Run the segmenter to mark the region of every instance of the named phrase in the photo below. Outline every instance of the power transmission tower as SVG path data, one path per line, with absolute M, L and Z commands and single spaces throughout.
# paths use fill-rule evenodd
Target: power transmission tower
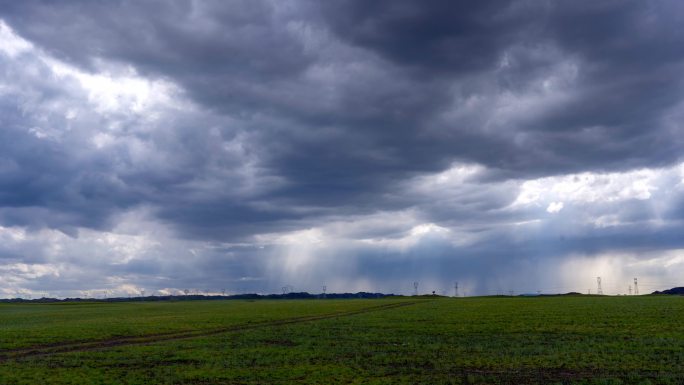
M 601 283 L 601 277 L 597 277 L 597 294 L 599 295 L 603 295 L 603 293 Z
M 225 296 L 226 289 L 222 289 L 221 292 L 223 297 L 224 296 Z
M 327 286 L 325 285 L 323 285 L 322 290 L 323 298 L 327 298 L 326 297 Z
M 638 284 L 636 276 L 634 279 L 634 293 L 635 295 L 639 295 Z
M 454 287 L 454 296 L 457 297 L 458 297 L 458 282 L 455 282 Z
M 417 296 L 418 294 L 418 288 L 419 284 L 416 280 L 413 284 L 414 288 L 414 296 Z
M 630 285 L 628 285 L 628 294 L 631 295 L 632 295 L 632 286 Z
M 510 290 L 509 293 L 510 296 L 514 296 L 514 291 L 512 290 Z

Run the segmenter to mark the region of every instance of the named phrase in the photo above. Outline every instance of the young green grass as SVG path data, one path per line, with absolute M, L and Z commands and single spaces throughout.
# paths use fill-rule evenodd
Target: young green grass
M 476 384 L 508 383 L 513 384 L 679 384 L 684 382 L 684 298 L 659 296 L 631 297 L 577 297 L 426 299 L 407 306 L 277 326 L 266 326 L 251 329 L 141 345 L 124 345 L 104 349 L 11 359 L 0 363 L 0 384 L 50 383 L 207 384 Z M 382 304 L 385 300 L 295 301 L 166 303 L 149 312 L 149 316 L 166 314 L 189 307 L 200 315 L 181 311 L 175 324 L 187 327 L 194 321 L 197 325 L 239 324 L 252 320 L 356 309 Z M 57 336 L 60 330 L 71 330 L 68 326 L 42 317 L 42 324 Z M 123 317 L 118 322 L 140 318 L 136 311 L 125 311 L 139 304 L 121 304 Z M 85 307 L 82 311 L 85 318 L 91 317 L 88 309 L 98 309 Z M 232 309 L 231 316 L 223 314 L 227 308 Z
M 374 305 L 379 302 L 370 300 L 350 301 L 334 300 L 317 302 L 296 300 L 290 301 L 212 301 L 146 302 L 111 302 L 32 304 L 0 304 L 0 350 L 71 341 L 79 341 L 110 338 L 120 336 L 134 336 L 185 331 L 209 330 L 247 323 L 265 322 L 285 318 L 346 311 Z

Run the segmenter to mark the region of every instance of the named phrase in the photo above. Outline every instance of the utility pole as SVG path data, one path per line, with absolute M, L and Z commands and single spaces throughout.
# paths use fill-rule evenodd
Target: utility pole
M 634 293 L 635 295 L 639 295 L 638 284 L 636 276 L 634 279 Z

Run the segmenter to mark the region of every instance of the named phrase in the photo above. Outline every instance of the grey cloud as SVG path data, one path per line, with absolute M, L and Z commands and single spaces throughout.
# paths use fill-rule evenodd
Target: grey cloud
M 432 223 L 471 235 L 478 241 L 461 249 L 436 239 L 419 244 L 399 266 L 390 263 L 400 252 L 371 247 L 346 249 L 340 245 L 321 256 L 323 269 L 342 265 L 336 258 L 349 259 L 348 274 L 368 279 L 381 274 L 401 279 L 422 266 L 421 258 L 434 258 L 423 274 L 427 277 L 452 269 L 476 276 L 496 264 L 504 270 L 574 254 L 599 254 L 617 250 L 662 250 L 682 247 L 676 237 L 682 210 L 678 193 L 655 195 L 673 203 L 657 212 L 646 202 L 632 200 L 609 203 L 568 203 L 555 218 L 543 217 L 545 206 L 510 209 L 524 180 L 568 173 L 618 171 L 671 166 L 681 160 L 682 69 L 684 62 L 681 28 L 684 8 L 674 1 L 607 1 L 594 4 L 518 1 L 455 4 L 447 1 L 309 2 L 284 3 L 263 1 L 202 2 L 120 1 L 109 2 L 67 1 L 58 5 L 41 0 L 0 4 L 0 18 L 39 49 L 13 58 L 2 56 L 2 82 L 16 86 L 0 96 L 0 225 L 57 229 L 76 238 L 80 229 L 113 230 L 121 213 L 147 209 L 152 219 L 172 229 L 179 242 L 255 242 L 259 235 L 284 233 L 340 223 L 340 237 L 398 239 L 418 223 Z M 121 276 L 169 276 L 187 287 L 207 273 L 212 286 L 220 284 L 219 275 L 259 278 L 252 284 L 279 288 L 279 270 L 266 271 L 282 248 L 268 244 L 264 250 L 247 248 L 167 256 L 145 254 L 123 266 L 93 265 Z M 41 58 L 50 56 L 91 74 L 107 72 L 116 78 L 128 73 L 179 87 L 171 96 L 177 105 L 156 107 L 145 116 L 124 111 L 95 112 L 87 92 L 73 78 L 55 76 Z M 470 179 L 446 187 L 426 180 L 456 164 L 477 164 L 483 169 Z M 412 220 L 388 225 L 362 221 L 367 217 L 409 213 Z M 549 233 L 515 229 L 511 224 L 541 219 Z M 585 219 L 611 215 L 621 226 L 596 229 Z M 661 193 L 679 183 L 675 176 L 658 182 Z M 105 147 L 92 144 L 96 134 L 109 134 Z M 662 228 L 650 226 L 655 217 L 669 222 Z M 15 261 L 22 250 L 0 251 Z M 64 117 L 69 107 L 80 111 L 74 119 Z M 185 260 L 197 262 L 190 270 Z
M 389 1 L 369 3 L 360 1 L 346 2 L 333 2 L 323 8 L 323 13 L 335 32 L 354 43 L 378 52 L 392 61 L 410 67 L 426 77 L 441 76 L 445 73 L 462 74 L 491 70 L 500 59 L 502 49 L 522 39 L 535 39 L 530 33 L 538 29 L 531 22 L 543 13 L 545 6 L 529 4 L 525 2 L 497 1 L 483 1 L 476 4 L 457 4 L 447 1 L 433 1 L 425 5 L 409 1 L 393 2 Z
M 431 2 L 427 5 L 407 1 L 378 3 L 353 2 L 337 3 L 327 15 L 339 36 L 382 55 L 393 62 L 430 77 L 438 76 L 442 82 L 467 83 L 478 73 L 498 81 L 494 89 L 479 87 L 465 88 L 466 96 L 491 99 L 490 105 L 477 112 L 479 116 L 490 114 L 497 94 L 512 92 L 524 95 L 556 60 L 572 60 L 578 65 L 576 79 L 561 90 L 570 94 L 568 99 L 550 108 L 542 106 L 540 111 L 530 111 L 536 118 L 523 117 L 523 122 L 507 121 L 486 137 L 480 131 L 476 135 L 481 141 L 473 153 L 461 148 L 456 154 L 499 168 L 512 169 L 519 173 L 539 172 L 548 174 L 586 169 L 615 169 L 664 164 L 679 159 L 680 136 L 662 128 L 661 116 L 681 101 L 682 85 L 674 74 L 682 69 L 681 34 L 674 31 L 682 16 L 682 8 L 675 2 L 603 2 L 591 5 L 526 2 L 480 2 L 476 5 L 457 5 L 447 2 Z M 525 133 L 531 141 L 526 145 L 512 147 L 511 132 Z M 453 131 L 464 131 L 463 122 L 458 120 L 444 123 Z M 498 153 L 497 157 L 485 158 L 482 147 L 489 147 Z M 541 55 L 529 55 L 546 47 L 552 47 Z M 506 69 L 497 68 L 505 58 L 508 65 Z M 469 138 L 455 134 L 454 141 Z M 498 141 L 503 132 L 505 143 Z M 449 152 L 442 150 L 440 154 L 447 157 Z M 539 150 L 548 149 L 548 154 Z
M 666 164 L 677 159 L 680 146 L 675 133 L 656 129 L 648 136 L 642 127 L 658 127 L 663 112 L 679 101 L 680 86 L 663 82 L 673 78 L 660 70 L 666 64 L 677 72 L 682 60 L 671 35 L 662 36 L 675 23 L 679 8 L 629 2 L 586 7 L 518 2 L 458 6 L 447 2 L 372 4 L 353 2 L 318 5 L 298 3 L 294 10 L 267 3 L 207 3 L 201 6 L 180 2 L 167 7 L 153 2 L 110 4 L 75 2 L 58 10 L 32 3 L 10 6 L 8 21 L 19 14 L 29 21 L 11 23 L 19 32 L 69 60 L 89 67 L 96 66 L 94 59 L 105 58 L 133 64 L 144 73 L 169 78 L 181 84 L 195 101 L 232 116 L 268 115 L 275 124 L 256 127 L 255 141 L 268 150 L 259 154 L 265 165 L 296 183 L 284 195 L 310 200 L 330 196 L 337 202 L 340 195 L 357 204 L 360 190 L 376 193 L 413 172 L 437 171 L 455 159 L 470 160 L 509 171 L 508 175 L 549 174 L 586 169 L 610 169 Z M 483 132 L 484 118 L 502 93 L 512 92 L 523 98 L 556 61 L 570 58 L 578 61 L 578 80 L 565 86 L 570 94 L 567 101 L 535 110 Z M 483 98 L 482 107 L 456 119 L 437 119 L 442 111 L 467 98 Z M 307 71 L 323 68 L 334 71 L 330 76 L 346 79 L 331 89 L 326 81 L 307 78 Z M 60 38 L 40 26 L 56 24 L 56 20 L 73 20 Z M 636 36 L 635 24 L 651 33 L 634 44 L 618 44 L 624 36 Z M 573 33 L 572 22 L 588 19 L 590 26 Z M 506 55 L 512 64 L 507 70 L 496 69 Z M 635 80 L 633 67 L 650 69 Z M 526 138 L 523 144 L 513 145 L 516 132 Z M 552 51 L 533 54 L 539 47 L 552 46 Z M 82 34 L 87 36 L 87 43 L 75 43 Z M 669 61 L 654 60 L 645 50 Z M 310 194 L 312 185 L 321 193 Z

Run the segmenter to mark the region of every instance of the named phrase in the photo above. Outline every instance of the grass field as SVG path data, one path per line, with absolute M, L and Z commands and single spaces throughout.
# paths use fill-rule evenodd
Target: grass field
M 0 384 L 119 384 L 218 384 L 466 384 L 488 383 L 533 384 L 684 384 L 684 298 L 668 296 L 597 297 L 579 296 L 575 297 L 521 297 L 349 300 L 247 301 L 215 301 L 49 304 L 0 304 Z

